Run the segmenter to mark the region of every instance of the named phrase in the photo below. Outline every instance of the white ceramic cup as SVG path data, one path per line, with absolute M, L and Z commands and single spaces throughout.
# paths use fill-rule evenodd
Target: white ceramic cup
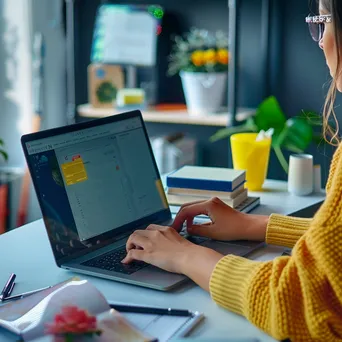
M 290 156 L 289 164 L 288 181 L 288 191 L 293 194 L 299 196 L 310 195 L 313 191 L 313 156 L 309 154 L 295 154 Z

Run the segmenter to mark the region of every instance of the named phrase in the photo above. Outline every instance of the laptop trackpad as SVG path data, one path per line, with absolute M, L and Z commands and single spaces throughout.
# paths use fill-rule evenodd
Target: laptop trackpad
M 251 247 L 233 244 L 233 243 L 224 242 L 208 240 L 201 243 L 201 246 L 207 247 L 212 249 L 224 255 L 231 254 L 241 256 L 246 254 L 251 251 Z

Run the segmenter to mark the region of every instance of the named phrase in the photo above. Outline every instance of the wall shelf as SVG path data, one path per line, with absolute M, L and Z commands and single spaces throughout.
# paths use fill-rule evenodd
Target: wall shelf
M 210 114 L 203 116 L 190 116 L 187 111 L 183 109 L 179 110 L 155 110 L 152 108 L 147 110 L 143 110 L 142 113 L 144 121 L 157 123 L 180 124 L 224 127 L 231 126 L 232 121 L 232 117 L 228 112 L 224 112 L 215 114 Z M 121 113 L 123 110 L 119 111 L 113 108 L 95 108 L 88 104 L 84 104 L 77 107 L 78 116 L 85 118 L 102 118 Z M 246 120 L 249 117 L 255 115 L 255 109 L 249 108 L 239 108 L 237 112 L 236 119 L 239 122 Z

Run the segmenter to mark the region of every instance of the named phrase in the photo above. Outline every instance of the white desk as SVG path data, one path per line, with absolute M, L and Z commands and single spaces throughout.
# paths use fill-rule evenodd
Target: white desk
M 257 337 L 264 341 L 275 341 L 255 327 L 243 318 L 219 307 L 211 300 L 210 295 L 192 283 L 186 285 L 173 292 L 167 293 L 87 276 L 80 276 L 89 280 L 110 300 L 131 303 L 197 310 L 205 313 L 206 319 L 198 328 L 193 331 L 192 335 L 210 338 L 219 337 Z M 70 278 L 75 274 L 56 267 L 42 220 L 39 220 L 0 236 L 0 283 L 1 289 L 11 272 L 17 273 L 16 285 L 14 294 L 54 284 Z M 289 194 L 286 189 L 286 183 L 277 181 L 267 181 L 265 185 L 265 191 L 261 193 L 250 193 L 261 196 L 261 205 L 253 212 L 259 214 L 269 214 L 275 212 L 286 215 L 307 207 L 324 200 L 324 193 L 305 197 L 296 197 Z M 268 260 L 274 258 L 282 252 L 283 248 L 272 246 L 268 246 L 254 253 L 251 258 L 258 260 Z M 0 330 L 0 342 L 14 341 L 7 332 Z

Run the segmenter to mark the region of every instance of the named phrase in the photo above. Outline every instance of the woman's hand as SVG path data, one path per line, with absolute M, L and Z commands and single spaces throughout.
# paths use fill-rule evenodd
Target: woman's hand
M 248 240 L 265 241 L 266 230 L 268 221 L 268 216 L 253 215 L 249 215 L 236 211 L 217 198 L 216 197 L 209 200 L 190 203 L 182 206 L 175 219 L 172 226 L 175 230 L 180 231 L 184 223 L 186 223 L 188 233 L 192 235 L 205 236 L 213 239 L 226 241 L 231 240 Z M 211 222 L 197 225 L 192 223 L 195 217 L 202 214 L 206 215 L 210 218 Z
M 168 271 L 176 273 L 185 274 L 205 289 L 209 291 L 209 283 L 211 274 L 216 264 L 222 257 L 224 256 L 210 249 L 193 244 L 179 235 L 173 228 L 154 225 L 150 225 L 146 230 L 136 230 L 129 238 L 126 245 L 127 255 L 121 262 L 128 264 L 134 260 L 143 261 Z

